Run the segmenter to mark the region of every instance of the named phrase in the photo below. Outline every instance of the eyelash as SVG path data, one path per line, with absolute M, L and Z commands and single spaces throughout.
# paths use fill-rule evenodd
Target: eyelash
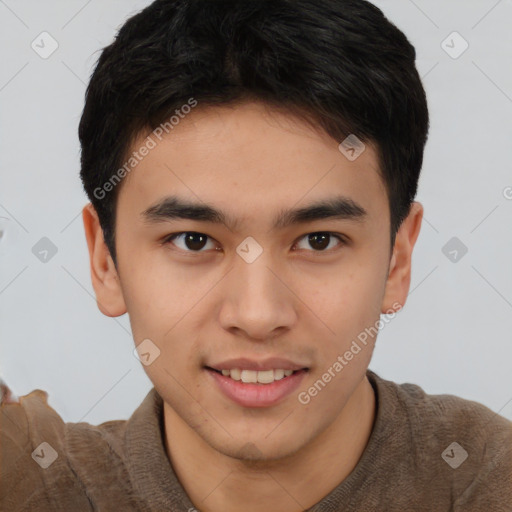
M 338 247 L 342 247 L 348 243 L 346 237 L 342 235 L 333 232 L 325 231 L 314 231 L 301 236 L 294 244 L 294 246 L 299 242 L 306 237 L 310 235 L 328 235 L 338 239 L 340 243 Z M 207 237 L 208 239 L 213 240 L 213 238 L 201 232 L 189 231 L 170 234 L 161 241 L 162 245 L 167 245 L 172 243 L 172 241 L 182 235 L 193 234 L 202 235 Z M 197 251 L 189 250 L 185 250 L 178 247 L 178 251 L 194 254 L 198 254 L 207 251 L 201 250 Z M 332 249 L 320 250 L 314 250 L 308 251 L 319 254 L 332 252 L 332 251 L 337 249 Z

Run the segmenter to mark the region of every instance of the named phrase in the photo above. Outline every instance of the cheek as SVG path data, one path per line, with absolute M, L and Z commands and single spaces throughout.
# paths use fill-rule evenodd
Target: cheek
M 123 282 L 123 292 L 129 315 L 135 345 L 151 342 L 156 348 L 149 344 L 158 356 L 149 366 L 144 365 L 144 369 L 152 381 L 160 379 L 164 383 L 172 379 L 171 375 L 177 378 L 179 382 L 189 378 L 197 369 L 197 361 L 192 356 L 199 353 L 197 338 L 200 328 L 198 315 L 201 309 L 200 299 L 212 287 L 207 281 L 200 282 L 195 286 L 191 284 L 185 286 L 183 274 L 169 268 L 167 272 L 156 272 L 155 266 L 150 266 L 148 272 L 142 270 L 148 267 L 141 265 L 136 271 L 126 274 L 126 278 Z
M 162 258 L 162 254 L 166 251 L 161 247 L 151 250 L 142 244 L 133 244 L 132 250 L 128 250 L 129 244 L 125 243 L 120 249 L 125 250 L 119 259 L 121 282 L 123 293 L 132 325 L 133 334 L 136 341 L 140 338 L 155 336 L 160 338 L 173 327 L 191 306 L 190 304 L 197 294 L 191 285 L 187 286 L 185 274 Z
M 384 275 L 380 265 L 373 259 L 360 259 L 346 274 L 330 281 L 329 285 L 310 294 L 311 300 L 311 308 L 322 321 L 324 330 L 326 334 L 324 356 L 332 360 L 349 349 L 353 341 L 359 339 L 371 343 L 372 339 L 369 334 L 364 335 L 368 328 L 375 325 L 380 317 L 380 310 L 384 288 Z M 358 356 L 359 361 L 364 359 Z

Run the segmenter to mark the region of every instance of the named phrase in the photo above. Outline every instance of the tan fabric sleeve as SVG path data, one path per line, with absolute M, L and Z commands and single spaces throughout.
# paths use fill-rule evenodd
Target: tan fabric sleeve
M 44 390 L 36 389 L 26 395 L 19 397 L 18 403 L 3 399 L 0 409 L 0 510 L 12 512 L 35 511 L 42 512 L 60 510 L 90 511 L 92 507 L 80 482 L 73 473 L 68 463 L 65 451 L 65 425 L 62 419 L 47 403 L 48 395 Z

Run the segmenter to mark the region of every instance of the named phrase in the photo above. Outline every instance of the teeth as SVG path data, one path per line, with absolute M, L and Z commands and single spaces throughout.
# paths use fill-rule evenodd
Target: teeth
M 228 370 L 230 373 L 230 377 L 235 380 L 237 381 L 241 380 L 241 371 L 238 369 L 234 369 L 232 370 Z
M 249 370 L 243 370 L 241 373 L 241 378 L 242 382 L 247 383 L 256 383 L 258 380 L 258 373 L 260 372 Z
M 270 383 L 274 381 L 274 370 L 270 370 L 266 371 L 262 371 L 256 372 L 257 374 L 257 382 L 264 384 L 266 384 Z
M 284 377 L 285 373 L 285 371 L 281 369 L 276 369 L 278 370 L 274 370 L 274 379 L 276 380 L 280 380 Z
M 268 384 L 292 375 L 293 370 L 286 370 L 280 369 L 260 371 L 235 369 L 227 370 L 221 370 L 223 376 L 227 376 L 237 381 L 241 381 L 244 383 L 253 383 Z

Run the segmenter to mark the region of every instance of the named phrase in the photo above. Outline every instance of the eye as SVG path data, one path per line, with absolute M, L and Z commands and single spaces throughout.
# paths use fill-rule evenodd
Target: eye
M 310 244 L 310 246 L 314 248 L 314 252 L 327 252 L 325 248 L 330 248 L 329 247 L 333 237 L 339 240 L 339 246 L 345 245 L 346 242 L 343 236 L 339 235 L 329 232 L 315 232 L 304 235 L 300 240 L 306 239 L 306 243 Z
M 209 236 L 203 233 L 195 232 L 181 232 L 168 235 L 162 242 L 163 245 L 170 244 L 174 245 L 185 252 L 204 252 L 208 249 L 220 250 L 212 243 L 213 247 L 206 247 L 209 239 L 212 240 Z M 346 240 L 342 235 L 338 235 L 331 232 L 315 232 L 304 235 L 300 240 L 305 240 L 315 250 L 312 252 L 327 252 L 328 249 L 333 249 L 330 247 L 333 238 L 337 238 L 339 242 L 338 246 L 346 245 Z M 298 241 L 294 246 L 300 245 Z
M 166 244 L 171 243 L 186 252 L 205 252 L 201 250 L 205 247 L 206 242 L 210 237 L 202 233 L 194 232 L 182 232 L 170 235 L 163 240 L 162 244 Z M 182 245 L 181 247 L 176 243 L 173 242 L 177 239 Z

